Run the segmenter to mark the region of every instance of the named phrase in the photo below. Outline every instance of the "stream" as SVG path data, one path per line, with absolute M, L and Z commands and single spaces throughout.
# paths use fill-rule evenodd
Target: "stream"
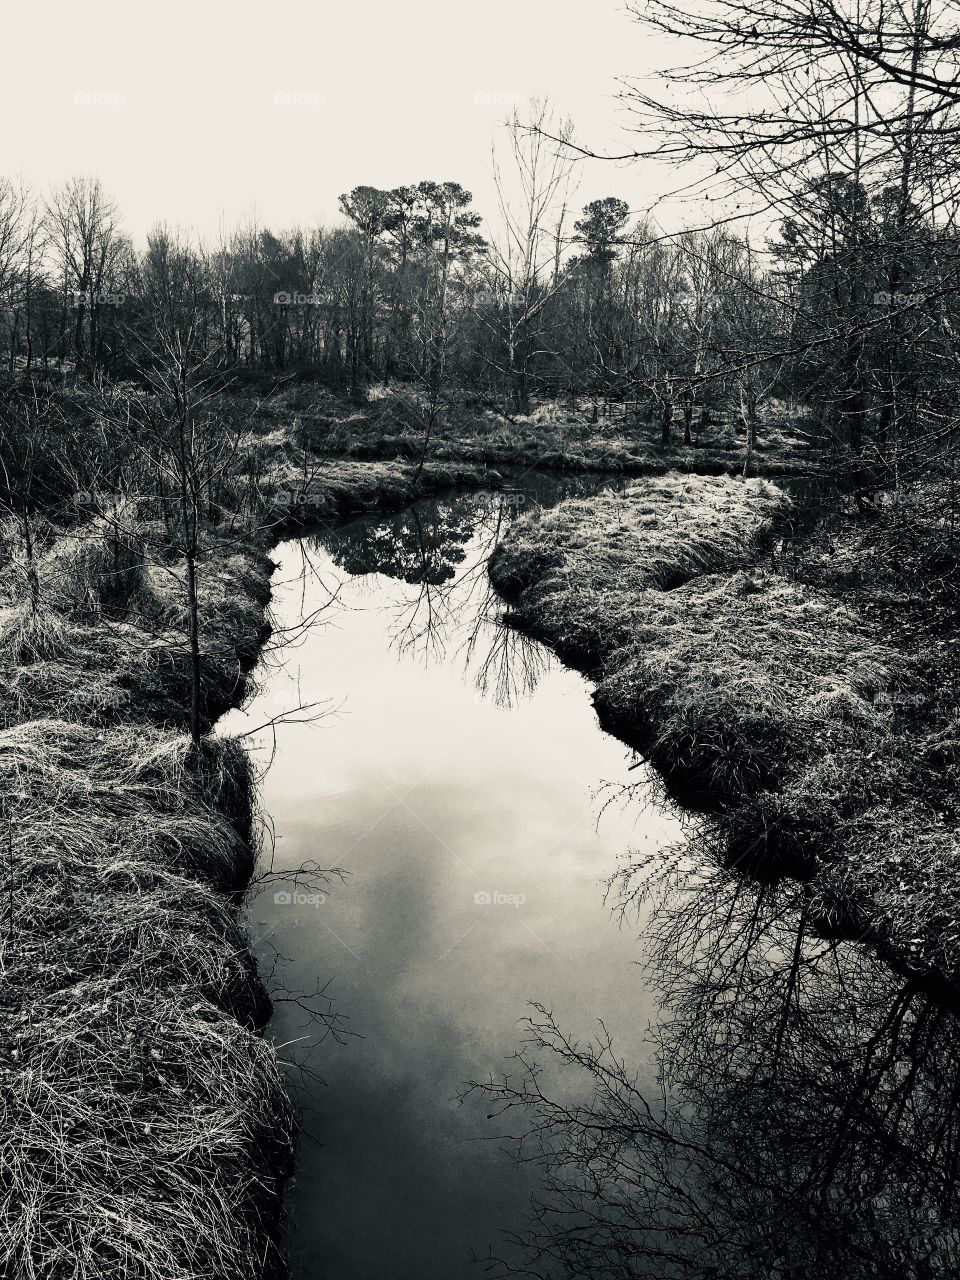
M 269 1033 L 281 1050 L 305 1123 L 288 1203 L 287 1243 L 294 1280 L 465 1280 L 504 1233 L 523 1229 L 541 1178 L 538 1166 L 512 1161 L 475 1096 L 461 1100 L 465 1083 L 510 1074 L 532 1000 L 540 1003 L 572 1037 L 590 1039 L 602 1025 L 645 1095 L 669 1081 L 653 1144 L 671 1155 L 652 1178 L 648 1142 L 631 1142 L 622 1163 L 649 1198 L 636 1215 L 675 1224 L 703 1211 L 696 1248 L 723 1261 L 741 1248 L 750 1266 L 714 1274 L 815 1275 L 821 1232 L 837 1275 L 947 1275 L 956 1264 L 957 1050 L 953 1021 L 858 947 L 808 935 L 797 886 L 751 886 L 692 844 L 637 755 L 598 727 L 587 682 L 540 645 L 510 628 L 486 577 L 486 561 L 507 523 L 531 501 L 554 502 L 570 487 L 527 484 L 523 494 L 474 493 L 421 502 L 401 512 L 363 516 L 283 543 L 274 551 L 274 636 L 258 671 L 258 692 L 245 709 L 224 717 L 219 730 L 242 733 L 263 771 L 262 796 L 272 873 L 250 897 L 248 928 L 277 1002 Z M 669 871 L 623 915 L 608 882 L 625 861 Z M 546 1054 L 542 1087 L 575 1102 L 585 1086 Z M 873 1269 L 845 1270 L 846 1249 Z M 686 1274 L 638 1266 L 631 1276 Z

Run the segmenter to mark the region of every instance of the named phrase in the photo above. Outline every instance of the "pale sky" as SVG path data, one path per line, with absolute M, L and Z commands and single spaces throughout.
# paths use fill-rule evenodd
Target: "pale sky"
M 443 0 L 259 0 L 172 0 L 150 6 L 130 0 L 34 0 L 30 5 L 9 5 L 5 15 L 8 54 L 0 94 L 5 130 L 3 172 L 43 188 L 75 174 L 96 174 L 120 205 L 128 231 L 137 239 L 160 220 L 211 235 L 254 211 L 261 222 L 276 227 L 335 220 L 338 194 L 360 184 L 388 187 L 424 179 L 457 181 L 473 191 L 481 214 L 495 216 L 490 164 L 490 143 L 513 100 L 548 95 L 560 111 L 573 116 L 580 139 L 598 149 L 621 150 L 631 145 L 617 96 L 617 76 L 643 74 L 676 60 L 671 49 L 645 35 L 616 0 L 496 0 L 466 7 Z M 641 210 L 672 176 L 647 165 L 617 166 L 592 162 L 584 170 L 576 204 L 614 193 Z

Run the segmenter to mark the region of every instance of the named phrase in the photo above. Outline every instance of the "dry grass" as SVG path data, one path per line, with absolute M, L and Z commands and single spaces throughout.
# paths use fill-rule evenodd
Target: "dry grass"
M 190 681 L 184 565 L 162 549 L 155 531 L 130 517 L 120 527 L 115 520 L 97 520 L 77 531 L 50 537 L 35 561 L 35 589 L 27 590 L 26 569 L 11 556 L 0 578 L 0 666 L 3 679 L 0 723 L 11 724 L 52 714 L 84 722 L 106 725 L 148 716 L 156 722 L 180 725 L 186 719 Z M 246 677 L 266 633 L 271 563 L 257 546 L 240 544 L 202 559 L 198 572 L 204 719 L 208 725 L 243 694 Z
M 954 985 L 960 983 L 960 842 L 955 823 L 945 821 L 942 814 L 914 798 L 860 812 L 826 833 L 822 872 L 812 884 L 811 905 L 814 913 L 828 927 L 869 939 L 900 967 L 917 974 L 937 973 Z
M 278 1241 L 282 1181 L 289 1171 L 294 1125 L 275 1050 L 259 1035 L 271 1008 L 238 918 L 239 896 L 253 870 L 253 789 L 248 759 L 236 741 L 206 738 L 195 748 L 183 731 L 190 703 L 184 568 L 155 517 L 128 501 L 73 529 L 61 530 L 37 516 L 32 561 L 19 522 L 0 522 L 0 889 L 0 1167 L 0 1275 L 35 1280 L 248 1280 L 283 1273 Z M 267 440 L 254 460 L 265 485 L 232 543 L 220 523 L 206 531 L 209 552 L 198 562 L 203 714 L 207 725 L 240 697 L 266 631 L 270 583 L 269 542 L 304 515 L 270 496 L 303 471 L 288 442 Z M 411 464 L 324 467 L 308 519 L 376 505 L 403 505 L 421 492 L 485 479 L 475 468 L 429 464 L 417 479 Z
M 454 462 L 426 462 L 421 470 L 409 461 L 362 462 L 345 460 L 329 463 L 310 462 L 306 467 L 302 458 L 287 457 L 271 466 L 263 481 L 261 498 L 264 512 L 275 521 L 278 529 L 337 519 L 356 512 L 405 506 L 419 497 L 455 487 L 472 488 L 498 483 L 499 477 L 480 467 Z
M 137 504 L 131 500 L 113 504 L 104 515 L 55 538 L 40 559 L 38 568 L 42 599 L 62 612 L 86 616 L 104 614 L 124 614 L 132 598 L 146 589 L 147 552 L 139 528 Z
M 41 1280 L 99 1280 L 103 1277 L 143 1280 L 259 1280 L 277 1270 L 276 1223 L 279 1207 L 278 1175 L 286 1170 L 291 1134 L 290 1109 L 272 1046 L 199 995 L 191 982 L 164 990 L 131 988 L 128 972 L 111 979 L 90 979 L 56 990 L 7 1020 L 0 1060 L 4 1083 L 0 1159 L 4 1172 L 0 1204 L 0 1274 Z
M 733 482 L 669 480 L 634 487 L 622 496 L 576 501 L 516 523 L 490 564 L 493 582 L 515 600 L 516 618 L 596 677 L 597 710 L 606 724 L 645 751 L 680 796 L 708 809 L 726 860 L 763 877 L 795 876 L 808 880 L 811 909 L 824 927 L 867 938 L 908 971 L 933 973 L 960 987 L 960 852 L 955 833 L 960 772 L 960 726 L 941 724 L 936 711 L 944 699 L 924 668 L 891 644 L 884 616 L 872 620 L 823 586 L 789 581 L 771 568 L 747 567 L 777 511 L 768 486 L 725 498 Z
M 205 740 L 198 751 L 185 736 L 139 726 L 105 729 L 45 719 L 0 732 L 0 810 L 5 878 L 0 906 L 0 1001 L 8 1013 L 0 1030 L 0 1071 L 4 1079 L 0 1157 L 5 1173 L 0 1205 L 0 1274 L 45 1277 L 260 1277 L 274 1252 L 280 1185 L 290 1150 L 290 1112 L 274 1052 L 258 1034 L 271 1009 L 239 923 L 237 902 L 220 891 L 242 888 L 252 871 L 249 831 L 251 781 L 247 757 L 233 740 Z
M 728 478 L 672 475 L 635 483 L 619 494 L 606 493 L 592 499 L 572 499 L 516 522 L 491 563 L 491 575 L 499 589 L 514 593 L 536 582 L 540 586 L 562 586 L 566 580 L 589 589 L 612 588 L 634 591 L 647 587 L 667 589 L 701 574 L 751 563 L 775 523 L 788 509 L 788 498 L 765 480 L 732 480 Z
M 0 659 L 7 668 L 0 749 L 0 829 L 4 834 L 0 929 L 0 1068 L 4 1076 L 0 1273 L 28 1277 L 255 1277 L 277 1266 L 279 1195 L 291 1145 L 290 1110 L 274 1052 L 259 1035 L 271 1006 L 247 946 L 233 893 L 246 885 L 254 866 L 250 835 L 253 795 L 248 759 L 236 742 L 207 739 L 197 749 L 184 734 L 142 724 L 143 716 L 182 725 L 188 701 L 183 589 L 178 564 L 150 561 L 128 512 L 119 535 L 117 522 L 98 521 L 64 536 L 45 528 L 31 573 L 11 554 L 4 579 L 8 599 L 0 621 Z M 235 692 L 244 663 L 254 660 L 269 591 L 266 559 L 252 548 L 225 558 L 200 579 L 208 716 Z
M 786 496 L 763 480 L 669 476 L 636 483 L 620 494 L 607 493 L 594 498 L 569 500 L 548 511 L 535 511 L 514 524 L 490 561 L 490 576 L 498 590 L 511 599 L 517 599 L 524 622 L 547 637 L 579 664 L 596 665 L 612 647 L 627 640 L 633 629 L 632 609 L 640 594 L 649 589 L 666 590 L 704 573 L 736 569 L 751 563 L 788 507 Z
M 137 857 L 229 891 L 244 886 L 252 870 L 252 856 L 247 839 L 253 797 L 249 761 L 237 742 L 229 739 L 205 739 L 198 754 L 186 736 L 138 725 L 101 729 L 60 721 L 32 721 L 0 732 L 0 816 L 8 822 L 14 845 L 93 861 L 125 853 L 135 839 Z
M 699 578 L 670 593 L 648 591 L 636 602 L 630 639 L 607 653 L 597 693 L 598 709 L 614 723 L 642 721 L 651 725 L 650 752 L 657 765 L 709 794 L 732 800 L 764 787 L 783 785 L 808 758 L 849 750 L 851 743 L 879 742 L 887 733 L 885 717 L 877 710 L 876 696 L 909 685 L 902 658 L 863 627 L 854 628 L 849 611 L 829 598 L 789 583 L 774 573 L 752 572 Z
M 131 990 L 156 991 L 159 999 L 171 987 L 188 987 L 253 1030 L 264 1026 L 271 1008 L 252 959 L 233 904 L 221 894 L 144 857 L 122 852 L 96 858 L 72 854 L 68 846 L 48 850 L 28 842 L 37 831 L 19 832 L 13 850 L 16 894 L 12 909 L 4 904 L 5 930 L 0 942 L 0 967 L 6 991 L 25 1006 L 45 994 L 108 977 Z
M 544 401 L 526 415 L 507 416 L 466 396 L 461 404 L 448 404 L 434 433 L 430 456 L 441 461 L 484 466 L 533 468 L 568 471 L 615 471 L 630 474 L 661 474 L 671 470 L 705 474 L 729 474 L 742 468 L 745 445 L 743 429 L 738 419 L 722 415 L 701 435 L 694 426 L 695 446 L 682 445 L 682 421 L 674 422 L 674 444 L 665 449 L 660 446 L 660 426 L 625 418 L 621 407 L 593 422 L 593 404 L 586 399 L 573 406 L 565 401 Z M 295 403 L 274 402 L 268 411 L 270 420 L 288 422 L 295 438 L 309 451 L 325 458 L 352 458 L 361 460 L 418 458 L 429 411 L 416 388 L 373 388 L 362 409 L 309 388 L 299 388 Z M 807 450 L 788 414 L 771 414 L 760 430 L 753 471 L 767 475 L 798 473 L 811 465 Z

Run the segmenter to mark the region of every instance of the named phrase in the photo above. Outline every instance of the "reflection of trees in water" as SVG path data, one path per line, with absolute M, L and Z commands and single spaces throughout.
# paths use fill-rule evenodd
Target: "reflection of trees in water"
M 930 1000 L 913 981 L 899 980 L 856 944 L 824 942 L 807 933 L 798 888 L 761 886 L 719 870 L 686 870 L 660 886 L 653 922 L 647 927 L 650 972 L 664 994 L 664 1015 L 651 1043 L 661 1085 L 644 1088 L 604 1034 L 592 1045 L 572 1042 L 547 1012 L 538 1008 L 514 1078 L 484 1088 L 499 1115 L 511 1114 L 521 1158 L 543 1162 L 544 1184 L 540 1216 L 501 1271 L 548 1277 L 688 1277 L 832 1280 L 847 1277 L 952 1277 L 959 1273 L 960 1244 L 955 1227 L 958 1204 L 960 1045 L 955 1015 Z M 537 1057 L 561 1060 L 584 1085 L 579 1105 L 548 1095 Z
M 757 884 L 722 869 L 694 843 L 654 885 L 655 911 L 645 930 L 650 972 L 664 999 L 664 1016 L 650 1042 L 659 1084 L 651 1085 L 620 1059 L 604 1033 L 594 1044 L 575 1044 L 542 1008 L 530 1023 L 530 1038 L 510 1079 L 485 1088 L 498 1114 L 515 1117 L 521 1156 L 543 1165 L 542 1209 L 530 1232 L 494 1272 L 550 1277 L 656 1277 L 707 1280 L 942 1280 L 960 1273 L 960 1245 L 954 1224 L 958 1212 L 960 1047 L 955 1015 L 935 1003 L 913 982 L 896 978 L 862 947 L 819 939 L 805 925 L 801 888 Z M 532 690 L 549 660 L 547 651 L 507 625 L 485 570 L 509 510 L 494 497 L 419 503 L 415 510 L 363 519 L 327 532 L 321 540 L 336 561 L 354 574 L 383 572 L 416 588 L 396 604 L 393 637 L 398 647 L 428 658 L 455 646 L 471 667 L 480 693 L 507 704 Z M 573 1080 L 558 1098 L 536 1065 L 546 1057 L 564 1062 Z M 626 902 L 639 884 L 636 868 L 623 887 Z
M 451 645 L 462 654 L 480 695 L 506 707 L 532 692 L 551 662 L 547 649 L 510 627 L 487 575 L 487 564 L 508 520 L 518 509 L 499 495 L 478 494 L 420 502 L 400 512 L 365 516 L 315 535 L 339 566 L 355 575 L 380 573 L 419 588 L 394 606 L 393 641 L 397 648 L 428 660 L 443 659 Z
M 505 615 L 489 616 L 485 626 L 478 625 L 471 633 L 466 646 L 467 664 L 473 666 L 475 686 L 480 697 L 502 707 L 512 707 L 532 694 L 551 664 L 551 656 L 546 648 L 511 626 Z
M 315 537 L 327 550 L 338 566 L 355 575 L 378 573 L 406 582 L 437 586 L 453 578 L 464 558 L 466 545 L 474 535 L 478 515 L 477 506 L 460 497 L 456 501 L 440 500 L 424 501 L 396 513 L 378 513 L 362 516 L 326 529 Z

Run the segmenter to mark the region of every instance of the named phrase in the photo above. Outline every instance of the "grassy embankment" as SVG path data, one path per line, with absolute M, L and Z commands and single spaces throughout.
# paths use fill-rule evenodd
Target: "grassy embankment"
M 0 1275 L 155 1280 L 240 1280 L 282 1273 L 278 1231 L 282 1182 L 289 1171 L 294 1125 L 277 1054 L 261 1034 L 271 1008 L 239 922 L 240 898 L 254 868 L 253 786 L 247 757 L 238 742 L 208 737 L 195 749 L 187 733 L 190 678 L 182 563 L 165 543 L 154 503 L 112 502 L 107 511 L 68 528 L 50 515 L 33 520 L 31 557 L 19 521 L 4 524 L 0 619 L 0 806 L 4 818 L 0 902 L 0 1166 Z M 244 443 L 249 488 L 237 496 L 232 543 L 201 560 L 199 572 L 204 725 L 240 699 L 268 628 L 269 547 L 287 527 L 375 505 L 403 504 L 421 492 L 485 478 L 469 468 L 431 464 L 418 478 L 411 464 L 349 464 L 309 469 L 290 443 L 257 433 Z M 224 541 L 221 522 L 210 542 Z
M 648 754 L 674 792 L 711 814 L 706 822 L 726 859 L 762 876 L 790 875 L 806 881 L 809 916 L 819 929 L 866 937 L 898 966 L 960 991 L 960 847 L 956 833 L 960 735 L 940 661 L 932 662 L 922 636 L 912 638 L 910 654 L 899 649 L 890 620 L 896 611 L 859 607 L 851 582 L 869 565 L 866 538 L 837 570 L 835 548 L 811 552 L 806 562 L 807 582 L 790 577 L 763 552 L 789 500 L 766 483 L 672 476 L 636 484 L 623 495 L 565 502 L 552 511 L 528 515 L 512 527 L 490 564 L 492 582 L 514 604 L 515 618 L 596 679 L 595 702 L 602 722 Z
M 441 462 L 568 471 L 615 471 L 631 474 L 655 474 L 676 470 L 707 474 L 736 473 L 744 466 L 745 428 L 737 415 L 716 412 L 706 428 L 693 424 L 691 445 L 683 445 L 683 420 L 678 410 L 672 429 L 672 444 L 662 448 L 659 424 L 634 421 L 619 406 L 593 420 L 592 404 L 544 403 L 528 415 L 508 417 L 492 408 L 465 401 L 445 406 L 433 430 L 427 456 Z M 291 425 L 304 447 L 317 457 L 369 459 L 418 459 L 422 450 L 428 413 L 414 389 L 375 388 L 363 407 L 352 406 L 321 387 L 306 383 L 289 386 L 271 395 L 264 408 L 265 418 L 285 428 Z M 811 467 L 813 461 L 796 418 L 779 406 L 763 413 L 750 472 L 762 475 L 796 474 Z
M 237 743 L 207 738 L 198 752 L 186 736 L 189 672 L 182 562 L 165 546 L 157 510 L 151 499 L 117 504 L 79 524 L 51 513 L 34 521 L 35 555 L 27 558 L 21 529 L 12 521 L 3 529 L 0 620 L 0 775 L 7 836 L 0 899 L 0 1062 L 4 1075 L 0 1270 L 5 1274 L 155 1278 L 260 1276 L 281 1268 L 277 1237 L 281 1182 L 289 1167 L 293 1127 L 278 1062 L 261 1033 L 270 1007 L 239 926 L 240 895 L 252 872 L 252 787 L 246 757 Z M 241 698 L 268 627 L 269 546 L 289 528 L 371 507 L 404 505 L 419 493 L 497 480 L 459 456 L 425 464 L 327 459 L 292 445 L 289 412 L 262 421 L 243 443 L 241 476 L 230 511 L 231 539 L 219 524 L 209 540 L 222 548 L 199 561 L 204 726 Z M 723 542 L 724 564 L 735 568 L 751 560 L 742 522 Z M 710 536 L 683 563 L 680 578 L 718 567 Z M 755 538 L 781 500 L 755 483 L 735 490 L 766 495 Z M 524 460 L 509 441 L 484 445 L 501 464 Z M 669 585 L 669 556 L 683 558 L 679 539 L 661 568 Z

